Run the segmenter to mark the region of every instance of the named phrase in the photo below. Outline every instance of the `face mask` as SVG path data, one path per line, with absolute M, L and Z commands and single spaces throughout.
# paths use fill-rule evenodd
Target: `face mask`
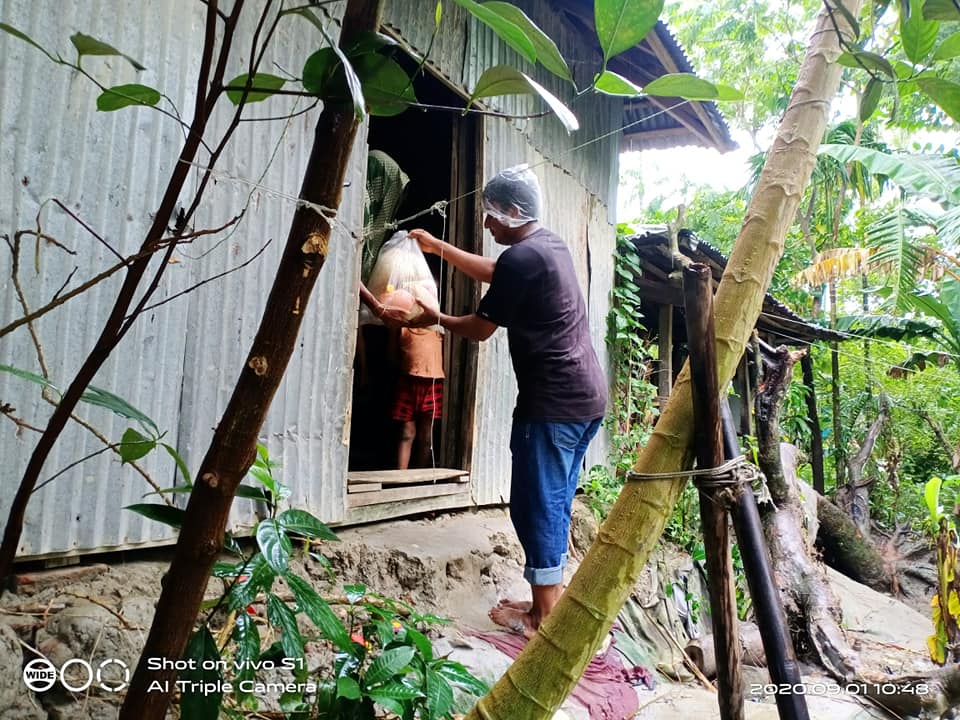
M 483 212 L 502 224 L 508 227 L 513 228 L 519 227 L 533 221 L 533 219 L 518 217 L 513 217 L 505 214 L 499 210 L 485 199 L 482 199 L 482 206 Z

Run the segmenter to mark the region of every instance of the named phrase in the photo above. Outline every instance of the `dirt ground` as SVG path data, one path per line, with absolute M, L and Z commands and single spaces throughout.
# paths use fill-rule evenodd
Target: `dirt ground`
M 361 582 L 377 592 L 452 619 L 434 638 L 437 649 L 466 664 L 478 677 L 492 682 L 510 666 L 510 658 L 470 633 L 496 629 L 485 613 L 500 598 L 525 599 L 529 591 L 522 579 L 522 554 L 505 511 L 487 510 L 339 530 L 341 541 L 325 546 L 341 584 Z M 0 597 L 0 720 L 108 720 L 117 716 L 119 694 L 101 690 L 73 693 L 56 688 L 44 693 L 32 693 L 23 683 L 22 666 L 39 651 L 59 667 L 70 658 L 85 658 L 94 663 L 115 657 L 133 668 L 147 633 L 169 551 L 158 550 L 112 558 L 110 564 L 82 562 L 84 575 L 65 580 L 62 571 L 51 573 L 52 584 L 44 584 L 44 573 L 35 574 L 36 582 Z M 706 594 L 701 571 L 686 558 L 664 546 L 650 560 L 635 588 L 634 597 L 621 615 L 614 641 L 627 666 L 643 665 L 654 673 L 656 688 L 636 687 L 639 709 L 635 717 L 656 720 L 680 717 L 717 718 L 716 696 L 695 682 L 684 666 L 678 647 L 707 632 L 709 619 L 699 604 Z M 877 665 L 892 674 L 926 667 L 924 641 L 930 630 L 929 619 L 901 604 L 839 576 L 833 576 L 850 637 Z M 894 717 L 853 695 L 808 697 L 813 720 L 859 720 Z M 578 505 L 575 513 L 570 573 L 593 537 L 596 526 L 588 509 Z M 758 720 L 777 718 L 773 697 L 755 696 L 747 705 L 747 718 Z M 589 720 L 587 710 L 570 700 L 556 717 Z M 321 585 L 326 571 L 308 558 L 300 569 Z M 746 683 L 768 684 L 766 670 L 746 668 Z M 219 596 L 220 581 L 212 581 L 207 595 Z M 828 682 L 811 670 L 805 682 Z

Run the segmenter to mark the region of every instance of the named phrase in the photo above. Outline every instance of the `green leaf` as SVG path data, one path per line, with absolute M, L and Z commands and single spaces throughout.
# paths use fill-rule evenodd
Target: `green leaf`
M 317 538 L 332 541 L 340 540 L 326 525 L 310 513 L 306 511 L 297 509 L 289 509 L 278 514 L 277 520 L 284 531 L 298 534 L 310 538 Z
M 355 111 L 362 115 L 364 107 L 363 85 L 356 74 L 355 68 L 348 63 L 346 72 L 341 58 L 342 54 L 337 47 L 325 47 L 311 55 L 307 60 L 302 71 L 304 89 L 328 102 L 346 102 L 348 92 L 354 104 Z
M 242 692 L 239 687 L 240 680 L 253 680 L 255 676 L 255 663 L 259 657 L 261 641 L 256 623 L 244 609 L 236 614 L 232 638 L 236 647 L 233 659 L 234 666 L 237 670 L 236 697 L 241 703 L 254 696 L 252 691 Z
M 571 132 L 579 128 L 579 124 L 573 113 L 556 97 L 525 74 L 509 66 L 499 65 L 487 69 L 480 77 L 468 102 L 468 107 L 479 98 L 513 94 L 538 94 L 550 107 L 567 130 Z
M 414 628 L 410 627 L 406 627 L 406 635 L 408 639 L 416 648 L 426 662 L 433 662 L 433 650 L 431 642 L 425 635 Z
M 132 428 L 128 428 L 124 433 L 117 449 L 121 458 L 122 463 L 132 462 L 145 456 L 151 452 L 156 446 L 156 441 L 144 436 Z
M 298 628 L 295 614 L 282 600 L 270 592 L 267 596 L 267 613 L 269 622 L 281 630 L 280 642 L 286 657 L 291 658 L 299 658 L 303 656 L 303 639 Z
M 624 77 L 609 70 L 605 70 L 597 78 L 594 83 L 595 90 L 610 95 L 636 97 L 642 95 L 642 89 Z
M 76 33 L 69 38 L 77 50 L 78 54 L 81 58 L 86 55 L 105 56 L 119 56 L 125 58 L 136 70 L 141 71 L 145 69 L 145 67 L 129 56 L 125 54 L 108 44 L 90 36 L 80 33 Z
M 148 503 L 128 505 L 123 508 L 141 515 L 151 520 L 179 529 L 182 525 L 185 512 L 183 509 L 164 504 Z
M 267 502 L 268 498 L 265 492 L 262 488 L 250 486 L 251 485 L 239 484 L 236 489 L 235 496 L 237 497 Z
M 52 382 L 40 375 L 35 373 L 4 364 L 0 364 L 0 371 L 6 372 L 39 385 L 43 387 L 47 387 L 55 391 L 62 397 L 62 393 Z
M 289 569 L 289 558 L 292 551 L 292 544 L 290 540 L 281 530 L 278 523 L 274 519 L 268 518 L 259 523 L 256 530 L 256 538 L 263 557 L 273 570 L 279 574 L 284 574 Z
M 572 76 L 568 66 L 553 40 L 548 36 L 521 10 L 510 3 L 495 0 L 483 3 L 482 7 L 499 15 L 520 29 L 534 47 L 537 61 L 550 72 L 565 80 L 572 82 Z
M 930 20 L 955 21 L 960 21 L 960 9 L 953 0 L 926 0 L 923 5 L 923 15 L 925 19 Z
M 364 113 L 365 102 L 361 83 L 350 61 L 334 40 L 330 36 L 323 25 L 312 12 L 309 8 L 303 7 L 284 12 L 292 11 L 306 18 L 321 32 L 329 47 L 317 52 L 331 51 L 340 62 L 339 70 L 342 74 L 342 80 L 345 84 L 353 104 L 355 114 L 358 119 L 363 117 Z M 324 92 L 316 92 L 307 87 L 307 68 L 305 64 L 303 75 L 304 88 L 327 101 L 342 99 L 337 95 L 328 93 L 331 88 L 324 86 Z
M 146 430 L 153 430 L 155 436 L 159 436 L 160 432 L 153 420 L 118 396 L 106 390 L 91 385 L 81 396 L 80 401 L 106 408 L 121 417 L 138 421 Z
M 239 89 L 227 89 L 226 94 L 231 103 L 239 105 L 244 95 L 244 89 L 248 84 L 252 88 L 257 88 L 256 92 L 252 90 L 247 92 L 245 102 L 250 103 L 262 101 L 270 97 L 278 90 L 282 88 L 286 81 L 283 77 L 265 73 L 243 73 L 227 83 L 227 88 L 241 88 Z
M 179 679 L 191 682 L 181 694 L 180 703 L 180 717 L 184 720 L 216 720 L 219 716 L 219 709 L 223 692 L 217 690 L 207 690 L 211 687 L 220 687 L 223 678 L 219 668 L 220 655 L 215 641 L 207 627 L 203 626 L 191 636 L 185 651 L 184 659 L 188 660 L 195 669 L 182 670 L 179 674 Z M 214 669 L 206 670 L 202 669 L 206 660 Z M 200 683 L 205 683 L 201 690 Z
M 435 10 L 435 27 L 439 28 L 442 16 L 442 0 L 438 0 Z
M 154 106 L 161 100 L 161 94 L 153 88 L 139 84 L 126 84 L 113 87 L 103 91 L 96 101 L 97 109 L 104 112 L 114 111 L 129 106 Z
M 878 105 L 883 93 L 883 83 L 876 78 L 871 78 L 867 83 L 865 90 L 860 102 L 859 115 L 861 122 L 866 122 L 874 113 Z
M 356 680 L 348 676 L 337 678 L 337 697 L 342 697 L 353 700 L 358 700 L 361 696 L 361 690 L 359 685 Z
M 892 64 L 882 56 L 872 52 L 866 51 L 856 51 L 852 53 L 846 52 L 841 53 L 837 60 L 838 64 L 855 69 L 863 69 L 880 72 L 892 79 L 896 79 L 897 75 Z M 911 74 L 913 69 L 901 63 Z
M 933 54 L 932 59 L 936 61 L 943 60 L 947 60 L 955 57 L 960 56 L 960 32 L 955 32 L 943 40 L 936 48 Z
M 422 693 L 417 688 L 399 681 L 391 681 L 378 686 L 374 689 L 368 691 L 368 695 L 376 702 L 383 704 L 381 699 L 385 698 L 396 700 L 411 700 L 422 696 Z
M 960 85 L 944 79 L 925 77 L 916 81 L 921 90 L 925 93 L 949 116 L 956 122 L 960 122 Z
M 363 31 L 345 52 L 351 60 L 360 55 L 367 54 L 376 53 L 385 48 L 398 46 L 398 42 L 389 36 L 382 33 L 369 31 Z
M 348 650 L 352 647 L 350 636 L 342 622 L 327 604 L 306 581 L 296 575 L 290 574 L 285 576 L 285 580 L 300 608 L 320 631 L 323 636 L 341 649 Z
M 355 604 L 364 598 L 367 592 L 366 586 L 359 584 L 351 584 L 343 587 L 348 603 Z
M 535 63 L 537 59 L 537 52 L 533 43 L 523 30 L 507 18 L 487 7 L 487 3 L 482 4 L 469 0 L 455 0 L 456 3 L 462 7 L 488 27 L 509 46 L 530 62 Z
M 438 719 L 442 717 L 449 711 L 453 704 L 453 690 L 447 681 L 441 675 L 429 668 L 426 672 L 426 697 L 428 712 L 430 717 Z
M 457 662 L 447 660 L 443 660 L 435 666 L 436 672 L 441 675 L 452 684 L 465 689 L 474 695 L 479 696 L 484 696 L 489 692 L 489 688 L 487 684 L 477 678 L 471 673 L 461 664 Z
M 901 43 L 905 54 L 910 61 L 916 64 L 924 61 L 930 53 L 935 44 L 939 30 L 939 22 L 926 19 L 922 13 L 923 0 L 909 0 L 910 15 L 905 18 L 905 14 L 901 8 L 900 27 Z
M 374 116 L 392 116 L 402 113 L 412 103 L 416 103 L 417 99 L 409 76 L 397 62 L 385 56 L 369 54 L 355 58 L 354 67 L 360 80 L 369 113 Z
M 960 167 L 955 159 L 938 155 L 908 154 L 890 154 L 869 148 L 859 146 L 840 144 L 825 144 L 820 146 L 818 153 L 827 155 L 845 164 L 852 162 L 860 162 L 873 174 L 884 175 L 908 192 L 942 202 L 960 203 Z
M 931 521 L 936 524 L 940 516 L 941 512 L 939 502 L 939 494 L 942 483 L 942 479 L 938 477 L 933 477 L 924 485 L 924 497 Z
M 55 62 L 61 62 L 63 61 L 53 55 L 25 33 L 6 23 L 0 23 L 0 30 L 1 30 L 19 39 L 24 41 L 43 52 L 49 58 Z
M 192 488 L 192 481 L 190 473 L 183 458 L 179 454 L 174 447 L 162 442 L 161 445 L 173 459 L 181 475 L 187 484 L 188 488 Z
M 692 100 L 743 101 L 743 94 L 732 88 L 722 85 L 717 85 L 697 77 L 690 73 L 672 73 L 660 77 L 647 84 L 643 90 L 648 95 L 667 97 L 674 97 Z
M 663 9 L 664 0 L 595 0 L 594 9 L 596 30 L 603 53 L 604 68 L 609 59 L 637 45 L 655 25 Z
M 245 579 L 240 579 L 232 588 L 228 600 L 229 608 L 236 610 L 242 609 L 254 602 L 259 592 L 268 592 L 272 586 L 277 574 L 268 564 L 261 553 L 257 553 L 249 562 L 246 569 L 239 577 L 246 575 Z
M 414 648 L 407 646 L 386 650 L 370 665 L 364 677 L 365 685 L 369 689 L 395 676 L 409 664 L 415 653 Z

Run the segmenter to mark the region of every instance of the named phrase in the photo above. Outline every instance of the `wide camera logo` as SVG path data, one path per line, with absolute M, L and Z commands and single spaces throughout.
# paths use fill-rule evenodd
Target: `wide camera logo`
M 65 690 L 73 692 L 83 692 L 92 687 L 109 692 L 118 692 L 126 688 L 130 679 L 130 670 L 124 661 L 116 658 L 108 658 L 95 666 L 83 659 L 73 658 L 66 661 L 59 669 L 51 662 L 45 658 L 35 658 L 25 665 L 23 671 L 23 682 L 33 692 L 44 692 L 50 690 L 58 681 Z

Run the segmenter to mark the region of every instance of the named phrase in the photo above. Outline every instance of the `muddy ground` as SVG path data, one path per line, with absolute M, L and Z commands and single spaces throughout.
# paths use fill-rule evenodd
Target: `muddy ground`
M 71 658 L 86 658 L 94 664 L 113 657 L 133 667 L 146 636 L 170 551 L 154 550 L 82 562 L 80 567 L 31 575 L 36 581 L 0 598 L 0 720 L 113 720 L 121 694 L 100 690 L 72 693 L 57 687 L 42 693 L 31 692 L 23 683 L 22 666 L 40 652 L 58 667 Z M 339 542 L 324 547 L 337 573 L 337 585 L 361 582 L 382 595 L 399 598 L 418 609 L 449 617 L 452 623 L 433 632 L 436 647 L 463 663 L 484 680 L 493 681 L 509 666 L 510 658 L 472 636 L 470 631 L 495 629 L 485 613 L 500 598 L 525 598 L 528 590 L 521 578 L 522 554 L 505 511 L 489 510 L 342 529 Z M 640 718 L 717 717 L 716 696 L 698 684 L 684 666 L 679 647 L 707 631 L 709 620 L 704 610 L 706 593 L 701 572 L 685 557 L 663 546 L 652 557 L 635 588 L 634 597 L 621 615 L 615 643 L 626 665 L 643 665 L 652 671 L 657 687 L 636 686 Z M 844 609 L 846 630 L 857 647 L 890 673 L 926 668 L 924 642 L 931 629 L 928 617 L 839 576 L 833 579 Z M 836 697 L 809 697 L 811 717 L 817 720 L 893 717 L 854 695 L 844 694 Z M 574 520 L 571 573 L 595 534 L 595 523 L 588 509 L 578 505 Z M 310 558 L 299 560 L 301 572 L 325 592 L 334 593 L 339 589 L 327 583 L 327 571 Z M 773 698 L 758 696 L 748 703 L 747 717 L 756 720 L 777 717 Z M 586 709 L 569 700 L 557 716 L 587 720 Z M 746 683 L 767 684 L 766 670 L 746 668 Z M 207 596 L 219 596 L 222 581 L 212 580 Z M 809 667 L 805 680 L 828 682 Z M 263 698 L 266 709 L 276 705 L 276 699 Z

